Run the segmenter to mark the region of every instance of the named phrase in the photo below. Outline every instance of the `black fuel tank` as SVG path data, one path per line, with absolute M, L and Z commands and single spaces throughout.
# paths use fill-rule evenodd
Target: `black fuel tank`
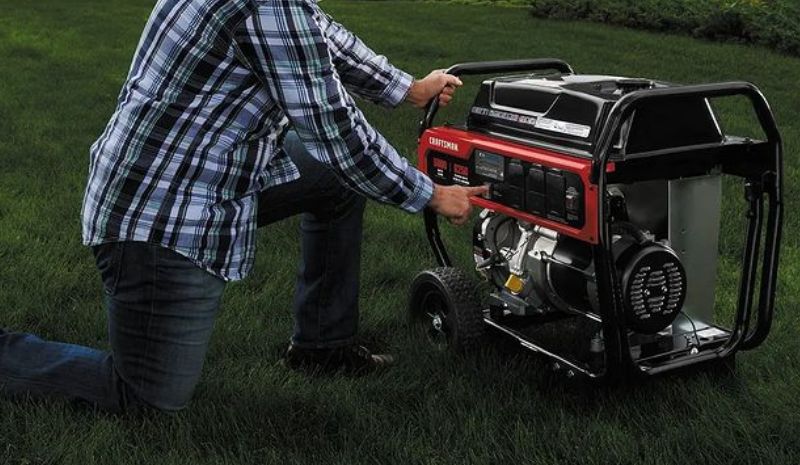
M 650 80 L 591 75 L 557 75 L 547 76 L 521 75 L 492 79 L 483 81 L 467 121 L 467 129 L 512 139 L 516 141 L 568 152 L 587 157 L 593 156 L 596 142 L 611 108 L 622 95 L 636 90 L 669 87 L 674 85 Z M 707 99 L 697 97 L 671 100 L 656 107 L 639 109 L 622 127 L 615 140 L 614 158 L 618 159 L 653 151 L 704 144 L 721 143 L 723 136 L 714 112 Z

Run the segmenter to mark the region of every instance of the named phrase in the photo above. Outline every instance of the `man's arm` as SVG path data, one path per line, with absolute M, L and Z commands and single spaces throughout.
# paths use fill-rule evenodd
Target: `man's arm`
M 406 101 L 419 108 L 423 108 L 430 100 L 438 95 L 442 106 L 446 106 L 452 99 L 456 87 L 462 86 L 462 82 L 457 77 L 445 75 L 440 71 L 435 71 L 421 80 L 415 80 L 408 74 L 390 64 L 387 58 L 374 52 L 356 36 L 324 12 L 314 3 L 315 14 L 327 40 L 333 63 L 342 79 L 344 85 L 351 92 L 375 103 L 392 108 Z
M 394 108 L 404 101 L 414 82 L 413 76 L 393 66 L 385 56 L 377 54 L 352 33 L 325 13 L 315 2 L 311 6 L 314 11 L 314 15 L 327 41 L 333 64 L 341 77 L 343 83 L 349 91 L 372 102 L 388 107 Z
M 242 23 L 233 33 L 239 47 L 253 71 L 261 75 L 268 90 L 284 111 L 306 147 L 315 158 L 332 167 L 346 185 L 372 199 L 398 206 L 410 212 L 417 212 L 427 205 L 433 195 L 434 186 L 431 180 L 408 163 L 366 120 L 342 85 L 341 78 L 336 69 L 315 8 L 310 2 L 296 0 L 278 2 L 270 1 L 260 2 L 256 12 Z

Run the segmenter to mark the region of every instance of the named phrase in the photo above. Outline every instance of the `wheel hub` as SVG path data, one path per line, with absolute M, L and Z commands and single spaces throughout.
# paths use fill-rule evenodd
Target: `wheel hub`
M 438 313 L 433 315 L 432 322 L 433 329 L 438 332 L 439 332 L 443 331 L 443 327 L 444 325 L 443 320 L 440 314 L 439 315 Z

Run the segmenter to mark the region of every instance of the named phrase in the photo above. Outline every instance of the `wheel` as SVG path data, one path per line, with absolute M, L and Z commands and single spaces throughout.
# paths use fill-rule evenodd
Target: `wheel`
M 410 314 L 413 321 L 422 322 L 426 326 L 429 337 L 435 343 L 445 343 L 458 352 L 468 351 L 477 347 L 484 332 L 483 313 L 475 282 L 459 269 L 450 267 L 444 267 L 421 272 L 414 280 L 411 287 L 409 306 Z

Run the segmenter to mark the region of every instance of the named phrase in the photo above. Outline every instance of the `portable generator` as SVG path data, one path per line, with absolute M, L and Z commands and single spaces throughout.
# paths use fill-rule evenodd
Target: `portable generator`
M 427 236 L 439 267 L 420 273 L 412 283 L 409 312 L 424 323 L 430 336 L 460 350 L 479 346 L 488 327 L 517 340 L 522 347 L 545 356 L 568 376 L 583 375 L 596 379 L 622 379 L 634 374 L 654 374 L 701 363 L 730 365 L 737 351 L 758 347 L 768 335 L 773 317 L 782 217 L 782 142 L 769 104 L 756 86 L 745 81 L 683 86 L 651 80 L 577 74 L 562 60 L 537 59 L 457 64 L 445 72 L 455 75 L 499 75 L 482 82 L 465 123 L 433 127 L 439 99 L 431 101 L 421 122 L 418 166 L 440 185 L 490 185 L 489 194 L 470 201 L 482 210 L 475 221 L 472 247 L 476 273 L 454 268 L 440 233 L 437 216 L 431 209 L 424 212 Z M 727 304 L 733 322 L 720 322 L 717 279 L 724 183 L 726 176 L 741 184 L 744 201 L 742 256 L 738 295 Z M 751 105 L 765 136 L 762 140 L 725 134 L 711 99 L 743 95 Z

